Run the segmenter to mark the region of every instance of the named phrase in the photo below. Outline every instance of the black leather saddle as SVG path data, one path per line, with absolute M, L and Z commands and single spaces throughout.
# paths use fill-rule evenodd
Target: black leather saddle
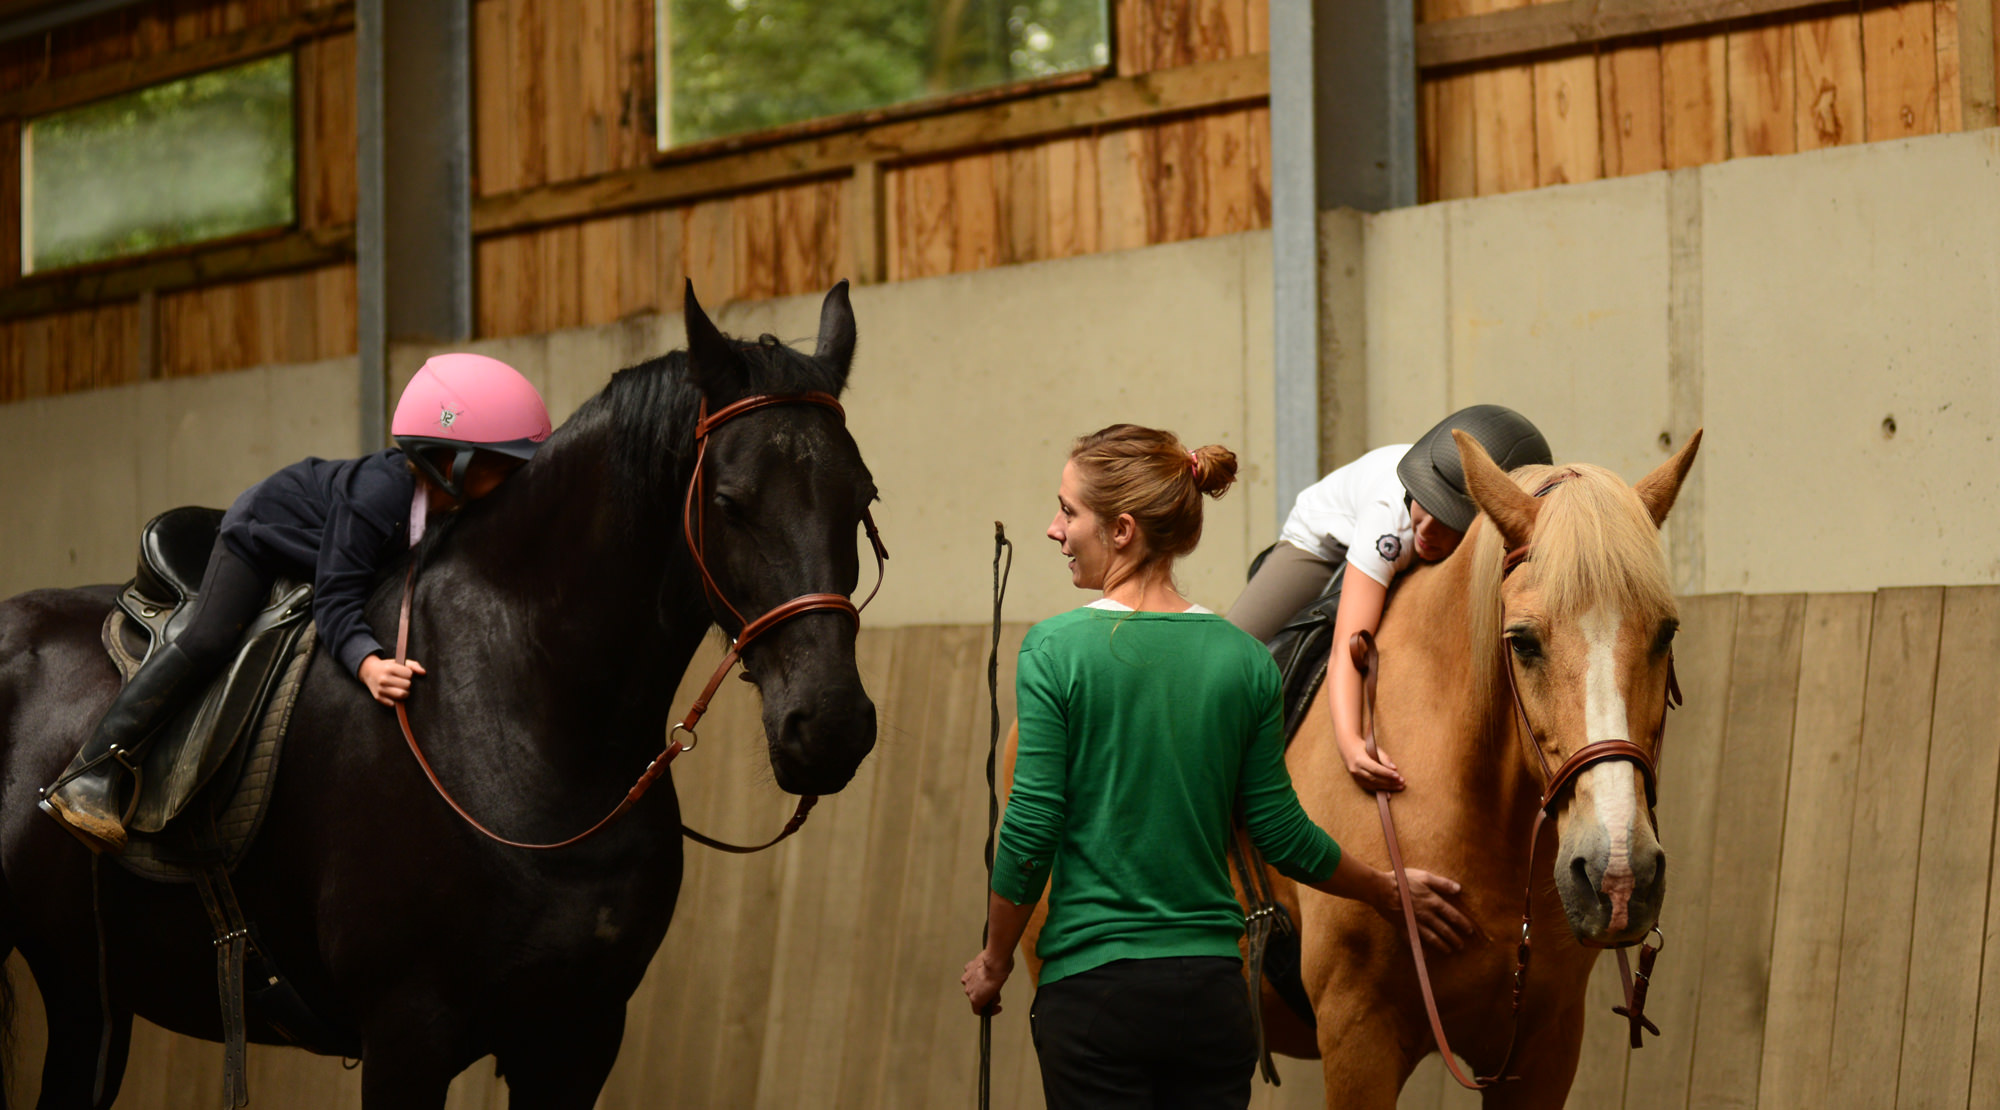
M 311 650 L 311 585 L 279 580 L 247 632 L 238 654 L 200 697 L 193 698 L 150 740 L 138 760 L 137 801 L 127 829 L 135 838 L 120 862 L 154 878 L 184 878 L 175 866 L 179 838 L 152 841 L 190 810 L 217 818 L 230 865 L 246 844 L 262 811 L 233 815 L 230 804 L 247 767 L 275 761 L 275 736 L 260 761 L 252 743 L 270 722 L 280 732 Z M 154 650 L 174 639 L 199 589 L 223 514 L 220 510 L 190 507 L 166 511 L 144 526 L 136 577 L 124 587 L 104 630 L 107 650 L 128 679 Z M 268 786 L 269 766 L 249 785 Z M 274 709 L 280 720 L 266 722 Z
M 215 934 L 225 1047 L 225 1094 L 239 1107 L 247 1102 L 244 1060 L 248 1005 L 287 1041 L 321 1054 L 360 1055 L 357 1034 L 323 1019 L 294 988 L 260 940 L 257 924 L 245 918 L 228 876 L 254 839 L 269 804 L 281 746 L 314 649 L 310 585 L 279 579 L 230 665 L 146 742 L 134 778 L 137 797 L 124 852 L 114 858 L 129 871 L 154 880 L 193 883 L 199 890 Z M 138 572 L 123 589 L 102 633 L 105 647 L 127 680 L 153 651 L 173 640 L 199 591 L 223 516 L 220 510 L 187 506 L 158 515 L 143 528 Z
M 1344 560 L 1336 568 L 1321 594 L 1292 616 L 1266 644 L 1280 670 L 1284 707 L 1284 728 L 1287 745 L 1310 708 L 1325 678 L 1346 566 Z M 1273 548 L 1267 548 L 1250 563 L 1249 576 L 1253 577 Z

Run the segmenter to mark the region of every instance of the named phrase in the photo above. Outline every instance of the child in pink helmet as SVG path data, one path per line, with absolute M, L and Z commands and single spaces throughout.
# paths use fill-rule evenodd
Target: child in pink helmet
M 41 808 L 95 850 L 120 852 L 125 838 L 118 796 L 119 754 L 141 744 L 177 707 L 225 665 L 279 576 L 314 583 L 313 614 L 320 643 L 385 706 L 405 697 L 422 665 L 390 660 L 362 612 L 384 564 L 419 538 L 428 511 L 446 511 L 489 493 L 536 452 L 552 431 L 547 409 L 533 385 L 506 363 L 473 353 L 434 356 L 421 367 L 400 398 L 390 429 L 399 446 L 353 460 L 306 459 L 286 467 L 244 492 L 225 514 L 198 594 L 171 641 L 159 647 L 117 696 Z

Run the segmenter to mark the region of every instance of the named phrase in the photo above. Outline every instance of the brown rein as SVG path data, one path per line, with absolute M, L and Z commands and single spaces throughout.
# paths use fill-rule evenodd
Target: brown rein
M 820 392 L 750 396 L 709 415 L 705 398 L 701 403 L 695 432 L 696 460 L 690 475 L 683 516 L 683 534 L 709 596 L 720 603 L 742 626 L 730 647 L 684 717 L 669 729 L 664 750 L 651 760 L 628 793 L 610 812 L 582 832 L 560 841 L 541 843 L 516 841 L 496 833 L 474 817 L 446 789 L 422 751 L 410 724 L 406 702 L 400 699 L 394 707 L 406 743 L 435 791 L 459 817 L 485 836 L 507 846 L 535 851 L 569 847 L 592 837 L 630 810 L 665 772 L 675 757 L 698 746 L 696 727 L 722 683 L 751 642 L 780 623 L 806 613 L 825 610 L 843 613 L 859 628 L 861 612 L 880 589 L 888 554 L 870 513 L 865 507 L 861 517 L 877 561 L 877 583 L 859 607 L 846 594 L 808 593 L 781 603 L 754 620 L 746 620 L 720 589 L 706 565 L 703 549 L 705 514 L 699 506 L 708 437 L 716 427 L 740 415 L 774 405 L 807 404 L 828 408 L 844 419 L 844 410 L 832 395 Z M 791 818 L 774 838 L 755 846 L 739 846 L 716 840 L 682 825 L 682 835 L 706 846 L 735 854 L 761 851 L 789 837 L 802 826 L 819 799 L 817 795 L 802 795 Z M 401 594 L 395 662 L 406 663 L 416 563 L 412 557 Z
M 1529 882 L 1524 892 L 1520 941 L 1517 948 L 1512 1001 L 1514 1024 L 1500 1069 L 1495 1074 L 1468 1079 L 1453 1055 L 1437 1005 L 1390 805 L 1391 792 L 1382 789 L 1374 792 L 1402 908 L 1405 926 L 1429 1023 L 1446 1068 L 1461 1086 L 1478 1091 L 1505 1080 L 1516 1049 L 1530 958 L 1534 861 L 1543 829 L 1552 810 L 1566 788 L 1586 769 L 1609 760 L 1627 760 L 1639 766 L 1645 781 L 1650 813 L 1656 801 L 1657 755 L 1627 740 L 1603 740 L 1583 746 L 1552 771 L 1538 742 L 1521 698 L 1510 653 L 1503 661 L 1524 744 L 1535 751 L 1545 783 L 1534 821 L 1528 853 Z M 1632 945 L 1585 945 L 1616 949 L 1626 1003 L 1612 1011 L 1631 1023 L 1631 1048 L 1643 1047 L 1642 1030 L 1659 1036 L 1659 1030 L 1644 1014 L 1644 1003 L 1654 962 L 1665 940 L 1657 925 L 1642 944 L 1636 982 L 1625 949 Z M 1367 718 L 1364 742 L 1368 756 L 1377 759 L 1376 696 L 1379 654 L 1373 635 L 1361 630 L 1349 642 L 1350 655 L 1364 682 L 1364 704 Z M 1670 657 L 1666 693 L 1658 739 L 1663 741 L 1666 709 L 1680 705 L 1682 699 Z M 1503 577 L 1530 556 L 1528 546 L 1509 551 L 1503 564 Z M 1649 942 L 1654 934 L 1661 935 L 1661 946 Z

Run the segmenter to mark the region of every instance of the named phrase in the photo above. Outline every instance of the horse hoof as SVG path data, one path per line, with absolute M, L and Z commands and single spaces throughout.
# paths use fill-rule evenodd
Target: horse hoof
M 57 799 L 52 797 L 39 801 L 38 808 L 95 854 L 121 854 L 125 845 L 124 829 L 112 822 L 106 829 L 106 823 L 90 819 L 87 815 L 76 814 L 61 805 Z

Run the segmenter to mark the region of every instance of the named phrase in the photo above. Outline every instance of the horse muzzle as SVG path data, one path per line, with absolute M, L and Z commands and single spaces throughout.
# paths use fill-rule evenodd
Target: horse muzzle
M 798 705 L 783 705 L 783 699 L 766 698 L 765 719 L 771 763 L 776 781 L 781 789 L 794 794 L 833 794 L 846 786 L 875 744 L 878 720 L 873 702 L 858 685 L 820 690 Z
M 1580 942 L 1593 945 L 1618 945 L 1642 939 L 1656 924 L 1664 901 L 1666 859 L 1647 822 L 1641 821 L 1621 849 L 1597 822 L 1562 839 L 1557 853 L 1556 886 L 1572 931 Z

